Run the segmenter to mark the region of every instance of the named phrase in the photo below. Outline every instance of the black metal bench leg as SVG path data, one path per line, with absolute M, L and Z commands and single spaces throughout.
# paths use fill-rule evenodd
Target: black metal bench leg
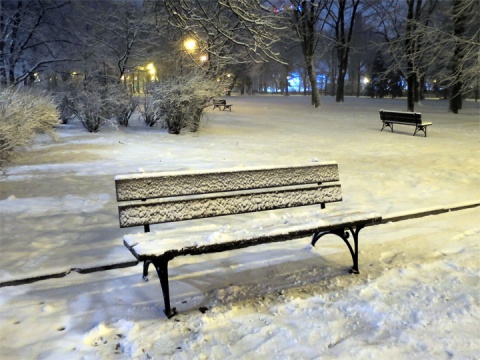
M 143 266 L 143 277 L 144 281 L 148 281 L 148 271 L 149 265 L 153 262 L 150 260 L 145 260 Z
M 354 227 L 349 227 L 345 229 L 340 229 L 316 233 L 313 235 L 311 243 L 313 247 L 319 239 L 325 235 L 330 234 L 336 235 L 340 237 L 344 241 L 348 248 L 352 257 L 353 265 L 349 272 L 355 274 L 359 274 L 358 257 L 358 238 L 360 230 L 363 229 L 364 225 Z M 353 240 L 353 248 L 348 239 L 350 235 L 347 230 L 352 234 Z
M 392 133 L 393 131 L 393 124 L 386 121 L 383 121 L 383 125 L 381 130 L 382 132 L 384 128 L 387 127 L 391 128 Z
M 427 127 L 426 126 L 422 126 L 422 129 L 424 133 L 424 137 L 427 137 Z
M 169 259 L 161 258 L 154 261 L 153 262 L 158 274 L 162 290 L 164 301 L 165 308 L 164 311 L 167 317 L 169 318 L 173 317 L 176 313 L 176 308 L 171 309 L 170 302 L 169 290 L 168 273 L 168 263 Z
M 352 256 L 353 262 L 353 266 L 350 272 L 355 274 L 359 274 L 358 261 L 358 238 L 360 230 L 365 226 L 360 226 L 356 228 L 349 228 L 350 231 L 352 235 L 354 243 L 354 248 L 353 250 L 350 244 L 349 244 L 347 240 L 345 240 Z
M 418 131 L 423 131 L 424 133 L 424 137 L 428 136 L 427 135 L 427 131 L 426 133 L 427 127 L 423 126 L 419 125 L 421 126 L 416 126 L 415 132 L 414 132 L 413 136 L 415 136 Z

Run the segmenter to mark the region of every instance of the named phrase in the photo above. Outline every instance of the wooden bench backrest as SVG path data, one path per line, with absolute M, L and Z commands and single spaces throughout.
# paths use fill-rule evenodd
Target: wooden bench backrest
M 119 213 L 120 227 L 127 227 L 236 214 L 341 201 L 342 197 L 337 164 L 333 162 L 328 163 L 289 167 L 250 168 L 239 170 L 190 171 L 124 175 L 115 177 L 116 190 Z
M 214 100 L 214 104 L 221 105 L 226 105 L 226 100 L 222 99 L 223 100 Z
M 420 124 L 422 123 L 421 117 L 421 113 L 411 112 L 390 111 L 380 110 L 380 119 L 386 121 L 393 121 L 409 123 Z

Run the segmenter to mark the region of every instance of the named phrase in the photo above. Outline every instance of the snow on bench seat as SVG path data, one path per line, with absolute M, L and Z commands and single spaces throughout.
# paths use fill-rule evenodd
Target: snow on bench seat
M 250 219 L 246 222 L 240 221 L 236 224 L 202 224 L 201 220 L 196 227 L 192 222 L 183 227 L 177 223 L 177 228 L 169 229 L 167 224 L 158 225 L 154 232 L 146 233 L 129 234 L 124 236 L 124 242 L 139 261 L 168 254 L 175 256 L 203 253 L 214 247 L 225 248 L 239 248 L 241 242 L 245 246 L 285 240 L 293 238 L 308 237 L 317 232 L 331 230 L 339 227 L 343 228 L 361 223 L 366 225 L 378 223 L 382 219 L 380 215 L 374 212 L 336 212 L 328 213 L 318 210 L 285 213 L 280 216 L 262 216 Z

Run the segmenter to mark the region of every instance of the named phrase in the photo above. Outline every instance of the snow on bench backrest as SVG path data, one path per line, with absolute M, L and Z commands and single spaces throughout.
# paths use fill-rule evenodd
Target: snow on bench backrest
M 335 181 L 339 181 L 338 164 L 333 162 L 287 167 L 270 167 L 201 171 L 187 171 L 148 173 L 115 176 L 117 201 L 142 200 L 154 198 L 200 194 L 239 190 L 275 187 L 306 184 L 315 184 Z
M 120 227 L 127 227 L 168 222 L 252 212 L 341 201 L 342 197 L 338 173 L 337 163 L 327 163 L 303 166 L 270 168 L 201 172 L 178 172 L 116 176 L 117 198 L 123 200 L 131 200 L 119 204 L 119 215 Z M 140 201 L 132 201 L 132 199 L 143 199 Z
M 335 202 L 342 200 L 340 183 L 332 185 L 322 185 L 300 186 L 285 188 L 278 188 L 261 191 L 247 191 L 228 193 L 228 195 L 223 195 L 216 193 L 209 196 L 190 196 L 183 198 L 172 198 L 142 202 L 140 201 L 127 203 L 119 206 L 119 213 L 120 227 L 127 227 L 212 217 L 261 211 Z

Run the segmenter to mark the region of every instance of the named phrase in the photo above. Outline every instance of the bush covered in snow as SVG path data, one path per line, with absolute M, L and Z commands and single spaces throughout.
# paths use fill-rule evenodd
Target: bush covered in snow
M 158 85 L 154 91 L 154 105 L 163 115 L 167 125 L 169 133 L 175 134 L 179 134 L 182 128 L 188 127 L 190 131 L 195 132 L 198 130 L 202 115 L 205 108 L 209 106 L 209 101 L 214 97 L 220 94 L 222 89 L 220 83 L 200 73 L 189 73 L 189 74 L 178 76 L 165 81 Z
M 88 132 L 98 132 L 100 127 L 111 120 L 114 117 L 122 119 L 123 123 L 127 122 L 133 112 L 129 110 L 132 105 L 121 85 L 115 84 L 109 84 L 105 85 L 94 82 L 86 84 L 83 90 L 75 94 L 72 94 L 72 109 L 74 113 Z
M 123 92 L 121 95 L 121 102 L 117 116 L 116 114 L 118 124 L 125 127 L 128 127 L 129 121 L 131 117 L 139 105 L 140 101 L 138 97 Z
M 60 114 L 60 119 L 62 123 L 63 124 L 67 124 L 74 116 L 74 114 L 72 108 L 73 102 L 72 104 L 72 99 L 69 98 L 68 94 L 64 93 L 60 93 L 55 97 L 57 98 L 58 106 Z
M 49 135 L 50 137 L 55 138 L 54 125 L 58 124 L 60 114 L 52 97 L 44 92 L 38 92 L 30 90 L 7 88 L 0 91 L 0 168 L 3 168 L 14 160 L 15 150 L 30 145 L 38 133 L 44 133 Z
M 154 101 L 152 97 L 147 94 L 145 94 L 143 98 L 143 105 L 141 109 L 140 110 L 141 115 L 146 125 L 152 127 L 156 124 L 161 120 L 161 113 L 159 108 L 154 106 Z

